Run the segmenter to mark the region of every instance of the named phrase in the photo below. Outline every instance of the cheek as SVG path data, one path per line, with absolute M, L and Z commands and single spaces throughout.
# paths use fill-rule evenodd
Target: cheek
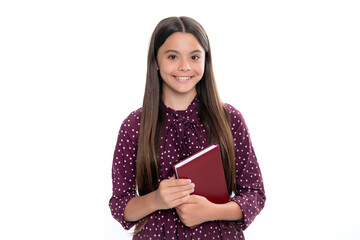
M 171 74 L 163 70 L 160 70 L 160 75 L 163 80 L 167 80 L 169 77 L 170 75 L 171 77 Z
M 167 64 L 163 64 L 159 66 L 160 72 L 160 73 L 162 76 L 165 75 L 171 75 L 174 71 L 174 66 Z
M 170 78 L 173 74 L 173 72 L 171 68 L 167 67 L 163 67 L 165 66 L 159 68 L 161 69 L 159 70 L 161 78 L 164 80 L 166 80 Z
M 193 69 L 197 74 L 202 76 L 204 73 L 205 66 L 204 63 L 200 63 L 202 64 L 198 64 L 193 67 Z

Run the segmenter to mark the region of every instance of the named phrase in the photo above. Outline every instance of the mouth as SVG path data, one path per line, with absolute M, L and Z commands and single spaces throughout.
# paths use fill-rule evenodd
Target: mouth
M 179 82 L 184 83 L 188 82 L 192 77 L 193 76 L 173 76 L 175 79 L 176 80 Z

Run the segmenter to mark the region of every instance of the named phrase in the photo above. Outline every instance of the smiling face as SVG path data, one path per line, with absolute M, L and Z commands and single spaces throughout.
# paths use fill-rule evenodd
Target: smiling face
M 185 96 L 191 99 L 196 96 L 196 85 L 201 79 L 204 73 L 205 59 L 205 51 L 194 36 L 190 33 L 176 32 L 169 36 L 161 47 L 159 48 L 157 56 L 157 63 L 163 82 L 163 98 L 173 98 L 177 96 Z

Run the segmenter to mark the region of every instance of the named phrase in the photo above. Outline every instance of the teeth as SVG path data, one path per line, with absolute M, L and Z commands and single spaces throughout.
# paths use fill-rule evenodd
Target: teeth
M 177 79 L 182 80 L 187 80 L 191 78 L 189 77 L 177 77 Z

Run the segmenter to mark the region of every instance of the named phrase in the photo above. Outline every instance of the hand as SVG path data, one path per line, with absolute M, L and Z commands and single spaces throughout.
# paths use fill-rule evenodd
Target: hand
M 215 220 L 212 216 L 212 210 L 216 205 L 208 200 L 204 197 L 197 195 L 191 195 L 187 202 L 176 207 L 176 210 L 179 216 L 181 221 L 187 226 L 189 227 L 197 225 L 207 221 L 211 221 Z
M 175 179 L 175 177 L 171 177 L 170 179 L 165 179 L 161 181 L 159 186 L 154 195 L 154 203 L 157 209 L 167 209 L 175 207 L 186 202 L 189 198 L 191 193 L 194 192 L 194 185 L 190 179 Z

